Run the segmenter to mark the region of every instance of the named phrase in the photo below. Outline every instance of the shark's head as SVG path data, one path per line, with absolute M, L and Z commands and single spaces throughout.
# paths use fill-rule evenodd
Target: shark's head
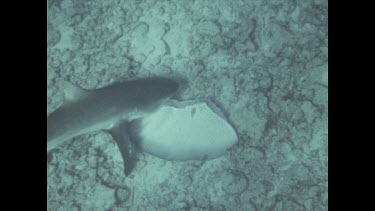
M 130 91 L 132 96 L 131 99 L 133 99 L 132 102 L 126 102 L 129 104 L 135 103 L 134 107 L 141 109 L 149 110 L 148 108 L 152 109 L 161 104 L 167 99 L 174 96 L 178 91 L 180 86 L 178 81 L 172 79 L 160 77 L 151 78 L 136 80 L 129 82 L 127 86 L 128 91 Z
M 158 77 L 160 78 L 154 78 L 150 79 L 149 84 L 149 86 L 145 85 L 146 89 L 149 89 L 150 92 L 154 93 L 155 97 L 158 98 L 167 98 L 172 96 L 176 94 L 179 88 L 179 83 L 175 80 L 167 78 L 162 78 Z M 155 91 L 156 88 L 159 91 Z

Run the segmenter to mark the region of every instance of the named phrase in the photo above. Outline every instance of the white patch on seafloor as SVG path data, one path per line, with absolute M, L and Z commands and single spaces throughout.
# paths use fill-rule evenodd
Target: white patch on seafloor
M 236 143 L 238 139 L 235 131 L 229 123 L 223 118 L 222 114 L 218 114 L 208 106 L 206 102 L 192 103 L 181 102 L 182 106 L 176 107 L 168 105 L 162 107 L 157 111 L 143 119 L 141 123 L 140 137 L 141 141 L 141 146 L 144 151 L 152 155 L 168 160 L 195 160 L 214 159 L 225 153 L 225 151 Z M 192 110 L 195 110 L 194 115 L 190 115 Z

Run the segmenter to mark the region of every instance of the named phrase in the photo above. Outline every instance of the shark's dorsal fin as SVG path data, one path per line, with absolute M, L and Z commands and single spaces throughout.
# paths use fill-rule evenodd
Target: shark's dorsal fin
M 62 81 L 62 86 L 64 95 L 64 99 L 65 103 L 71 102 L 86 96 L 89 94 L 89 91 L 82 88 L 67 81 Z

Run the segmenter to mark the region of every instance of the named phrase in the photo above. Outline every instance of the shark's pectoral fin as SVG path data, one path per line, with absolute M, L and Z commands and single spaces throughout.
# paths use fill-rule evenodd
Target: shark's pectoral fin
M 132 171 L 135 167 L 138 160 L 138 151 L 137 146 L 133 143 L 132 143 L 130 138 L 129 131 L 128 122 L 123 122 L 108 130 L 108 131 L 116 142 L 122 156 L 124 164 L 124 172 L 127 177 Z

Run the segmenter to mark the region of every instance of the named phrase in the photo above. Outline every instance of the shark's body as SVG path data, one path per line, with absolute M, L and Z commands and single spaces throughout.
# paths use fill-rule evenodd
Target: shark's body
M 84 90 L 70 85 L 66 88 L 69 96 L 70 100 L 53 112 L 47 118 L 47 153 L 58 146 L 74 137 L 87 133 L 99 130 L 105 130 L 109 131 L 116 141 L 124 158 L 125 165 L 127 165 L 125 159 L 130 160 L 129 155 L 129 142 L 126 135 L 126 123 L 130 121 L 144 116 L 153 111 L 161 105 L 163 101 L 174 95 L 177 91 L 179 86 L 177 82 L 173 80 L 165 78 L 151 78 L 147 79 L 142 79 L 118 83 L 106 87 L 91 91 Z

